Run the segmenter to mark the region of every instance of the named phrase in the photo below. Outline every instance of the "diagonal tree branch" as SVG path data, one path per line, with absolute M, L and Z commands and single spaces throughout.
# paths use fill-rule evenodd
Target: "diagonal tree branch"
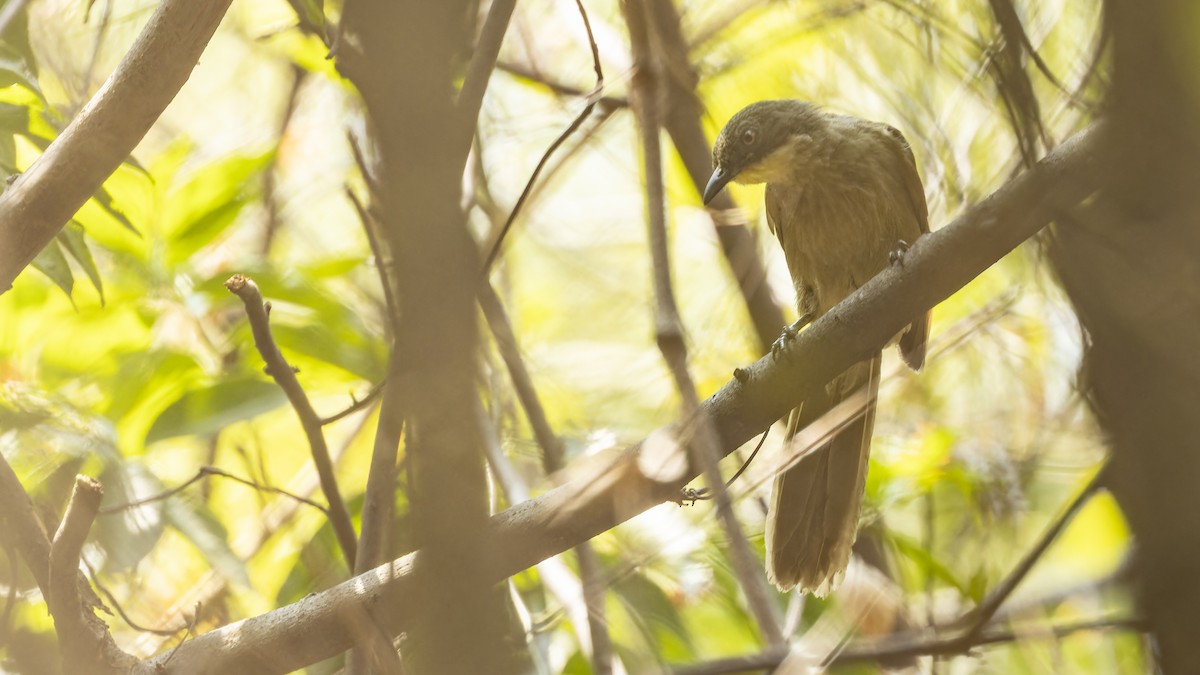
M 225 282 L 226 288 L 241 299 L 245 307 L 257 348 L 266 363 L 266 371 L 284 391 L 299 419 L 310 445 L 311 452 L 329 508 L 330 521 L 349 568 L 354 569 L 357 544 L 353 525 L 337 484 L 333 466 L 323 432 L 321 419 L 314 410 L 298 380 L 295 371 L 286 361 L 272 337 L 269 324 L 269 305 L 265 303 L 258 287 L 252 280 L 237 273 Z
M 184 85 L 232 0 L 162 0 L 126 56 L 95 96 L 38 159 L 0 198 L 0 294 L 8 290 L 16 277 L 98 189 L 106 178 L 122 163 Z
M 748 369 L 745 381 L 731 380 L 700 408 L 711 418 L 726 454 L 753 436 L 851 364 L 863 359 L 905 326 L 911 317 L 947 298 L 1057 216 L 1072 208 L 1096 189 L 1097 157 L 1106 130 L 1102 126 L 1078 134 L 950 224 L 923 238 L 907 252 L 903 266 L 890 267 L 800 334 L 779 359 L 762 359 Z M 355 638 L 341 618 L 366 607 L 384 619 L 391 635 L 413 624 L 412 602 L 421 577 L 413 573 L 427 563 L 423 549 L 283 608 L 220 628 L 182 645 L 171 664 L 171 675 L 187 675 L 207 672 L 286 673 L 349 648 Z M 681 485 L 696 475 L 694 467 L 679 479 L 661 483 L 647 476 L 639 465 L 640 444 L 618 453 L 601 473 L 577 479 L 492 517 L 478 543 L 492 554 L 483 563 L 492 580 L 502 579 L 592 537 L 660 503 L 675 498 Z M 160 655 L 135 672 L 149 674 L 164 657 Z

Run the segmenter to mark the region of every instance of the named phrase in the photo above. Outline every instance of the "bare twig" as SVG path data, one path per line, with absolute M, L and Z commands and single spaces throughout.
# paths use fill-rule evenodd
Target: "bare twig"
M 15 278 L 125 159 L 184 84 L 232 0 L 162 0 L 120 65 L 82 111 L 31 166 L 0 197 L 0 286 L 0 294 L 9 289 Z
M 277 174 L 279 170 L 278 153 L 276 151 L 276 158 L 263 174 L 262 196 L 266 217 L 260 249 L 260 254 L 265 257 L 269 254 L 277 233 L 281 225 L 278 198 L 276 191 Z M 297 107 L 300 92 L 307 78 L 307 71 L 298 65 L 293 64 L 291 74 L 292 80 L 276 135 L 276 147 L 281 146 Z
M 361 399 L 351 396 L 353 402 L 351 405 L 336 413 L 320 419 L 321 426 L 325 426 L 368 408 L 383 392 L 387 383 L 387 379 L 385 378 L 371 388 L 365 396 Z
M 260 484 L 252 480 L 240 477 L 213 466 L 201 466 L 193 477 L 179 485 L 157 494 L 122 504 L 109 506 L 100 509 L 99 513 L 105 515 L 119 512 L 167 499 L 179 493 L 199 481 L 210 476 L 218 476 L 226 478 L 263 492 L 275 493 L 312 507 L 329 516 L 329 511 L 326 507 L 305 497 L 272 486 Z
M 0 11 L 0 35 L 5 32 L 16 17 L 27 5 L 29 0 L 10 0 Z
M 1078 632 L 1116 630 L 1141 632 L 1147 629 L 1142 619 L 1117 617 L 1088 620 L 1047 627 L 1042 626 L 1016 629 L 992 629 L 981 633 L 967 642 L 958 637 L 940 637 L 929 631 L 891 635 L 863 644 L 852 644 L 824 666 L 841 665 L 860 662 L 879 662 L 902 657 L 929 656 L 950 656 L 966 654 L 979 647 L 1025 640 L 1060 639 Z M 754 655 L 715 660 L 696 665 L 675 667 L 672 671 L 676 675 L 718 675 L 760 670 L 772 670 L 780 666 L 788 656 L 787 650 L 773 649 Z
M 486 277 L 502 247 L 504 239 L 532 190 L 541 171 L 554 153 L 583 123 L 592 112 L 596 105 L 603 88 L 604 80 L 598 49 L 586 11 L 581 0 L 575 0 L 585 27 L 593 58 L 594 70 L 596 74 L 596 83 L 594 89 L 588 96 L 586 105 L 567 128 L 551 144 L 540 159 L 505 223 L 494 242 L 482 266 L 481 277 Z
M 695 90 L 699 78 L 689 59 L 689 51 L 683 35 L 679 14 L 671 0 L 650 0 L 647 4 L 655 19 L 656 39 L 664 60 L 669 63 L 660 82 L 664 108 L 661 119 L 686 169 L 698 196 L 702 193 L 711 172 L 711 154 L 702 124 L 703 108 Z M 716 196 L 710 208 L 711 219 L 723 254 L 737 283 L 757 335 L 760 352 L 766 353 L 785 321 L 783 311 L 773 297 L 770 288 L 766 283 L 766 269 L 759 252 L 757 239 L 749 228 L 748 214 L 735 203 L 727 189 Z
M 404 427 L 404 414 L 400 387 L 395 383 L 388 385 L 389 376 L 385 376 L 372 394 L 383 394 L 378 417 L 362 510 L 358 555 L 353 572 L 358 574 L 385 562 L 395 515 L 396 475 L 396 459 Z M 357 213 L 371 249 L 385 302 L 385 325 L 393 343 L 388 362 L 388 374 L 398 372 L 401 354 L 394 341 L 400 329 L 400 311 L 393 282 L 388 272 L 390 256 L 386 253 L 386 238 L 380 236 L 380 222 L 374 217 L 372 208 L 365 205 L 348 186 L 346 193 Z M 369 672 L 368 662 L 382 673 L 403 672 L 395 648 L 375 617 L 369 615 L 359 620 L 366 647 L 353 650 L 348 656 L 345 668 L 347 675 L 364 675 Z M 351 137 L 350 144 L 361 173 L 368 186 L 368 196 L 373 206 L 379 195 L 375 179 L 358 144 Z
M 313 459 L 329 508 L 330 521 L 349 567 L 353 569 L 356 552 L 355 532 L 342 496 L 338 489 L 333 467 L 322 429 L 321 422 L 299 383 L 294 370 L 286 361 L 275 342 L 270 330 L 268 308 L 256 284 L 244 275 L 236 274 L 224 283 L 226 288 L 240 298 L 244 304 L 257 349 L 266 363 L 266 371 L 284 391 L 297 414 L 309 442 Z
M 7 547 L 18 552 L 44 594 L 48 592 L 48 564 L 50 552 L 50 540 L 30 498 L 2 453 L 0 453 L 0 525 L 0 535 Z
M 82 550 L 103 497 L 103 490 L 99 482 L 86 476 L 77 476 L 73 492 L 59 527 L 51 543 L 49 559 L 48 586 L 44 588 L 48 608 L 54 620 L 65 672 L 112 672 L 105 664 L 110 655 L 105 648 L 108 629 L 92 612 L 92 607 L 85 603 L 81 591 L 80 559 Z
M 459 119 L 451 151 L 455 157 L 462 157 L 464 164 L 475 133 L 481 106 L 488 82 L 495 68 L 501 45 L 517 0 L 492 0 L 490 9 L 475 44 L 475 48 L 456 101 L 456 106 Z
M 136 622 L 127 614 L 119 601 L 114 595 L 99 579 L 96 571 L 85 556 L 83 562 L 88 571 L 91 582 L 107 600 L 109 604 L 127 625 L 137 631 L 165 637 L 171 637 L 188 628 L 187 624 L 176 629 L 159 629 L 143 626 Z
M 1068 504 L 1061 515 L 1054 520 L 1038 541 L 1023 557 L 1009 574 L 980 604 L 957 621 L 956 625 L 967 625 L 966 640 L 978 637 L 1005 601 L 1012 593 L 1079 511 L 1102 486 L 1107 477 L 1108 460 L 1104 464 L 1084 487 Z
M 509 372 L 518 400 L 524 409 L 535 438 L 542 451 L 542 462 L 545 473 L 549 476 L 564 467 L 564 445 L 551 428 L 529 373 L 520 354 L 512 327 L 505 310 L 491 283 L 486 281 L 480 286 L 479 303 L 496 342 L 497 349 Z
M 479 302 L 510 376 L 517 396 L 542 452 L 543 469 L 548 476 L 564 468 L 564 443 L 549 425 L 545 412 L 517 346 L 516 339 L 506 312 L 490 281 L 485 280 L 481 286 Z M 591 652 L 593 672 L 599 675 L 605 675 L 612 670 L 613 651 L 605 617 L 604 596 L 606 586 L 600 581 L 601 565 L 589 542 L 584 541 L 575 547 L 582 587 L 583 603 L 587 613 L 587 621 L 592 648 Z
M 357 574 L 384 562 L 387 548 L 387 535 L 391 528 L 394 515 L 396 480 L 396 457 L 405 425 L 398 386 L 387 386 L 383 394 L 375 436 L 371 463 L 364 500 L 359 554 L 362 559 L 354 569 Z M 397 359 L 397 353 L 393 350 L 392 360 Z
M 570 96 L 587 97 L 593 93 L 585 89 L 564 83 L 550 78 L 540 71 L 520 64 L 508 62 L 498 62 L 497 69 L 518 78 L 542 85 L 557 94 Z M 628 98 L 606 95 L 601 95 L 597 104 L 603 110 L 615 110 L 629 107 Z
M 718 439 L 709 419 L 701 410 L 694 383 L 687 366 L 687 352 L 670 277 L 669 249 L 666 232 L 666 211 L 661 149 L 659 104 L 662 99 L 661 79 L 663 72 L 652 50 L 651 41 L 657 39 L 654 17 L 642 2 L 627 2 L 622 5 L 629 30 L 636 64 L 633 80 L 633 108 L 638 118 L 644 160 L 649 237 L 656 303 L 655 319 L 656 341 L 672 375 L 683 403 L 684 415 L 695 424 L 696 432 L 691 438 L 693 460 L 702 470 L 713 496 L 718 516 L 726 535 L 732 566 L 746 596 L 752 613 L 766 642 L 774 647 L 784 644 L 776 608 L 771 602 L 764 574 L 738 522 L 718 466 L 720 451 Z

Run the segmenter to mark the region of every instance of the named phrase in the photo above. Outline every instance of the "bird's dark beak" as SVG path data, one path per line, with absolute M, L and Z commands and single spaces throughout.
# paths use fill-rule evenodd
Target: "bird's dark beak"
M 720 192 L 733 177 L 731 173 L 721 166 L 717 166 L 713 172 L 703 192 L 703 203 L 706 205 Z

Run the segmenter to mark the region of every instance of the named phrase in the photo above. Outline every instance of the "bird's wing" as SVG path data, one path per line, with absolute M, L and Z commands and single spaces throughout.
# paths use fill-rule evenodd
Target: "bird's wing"
M 883 124 L 885 131 L 895 142 L 891 144 L 893 151 L 899 153 L 899 164 L 904 184 L 921 233 L 924 234 L 930 232 L 928 217 L 928 208 L 922 183 L 918 173 L 915 157 L 907 140 L 899 130 L 889 125 Z
M 892 142 L 888 144 L 897 155 L 897 161 L 893 163 L 898 167 L 919 230 L 918 237 L 930 232 L 928 217 L 928 209 L 923 187 L 917 169 L 915 157 L 907 140 L 899 130 L 889 125 L 882 125 Z M 920 370 L 924 365 L 931 313 L 926 312 L 915 320 L 900 338 L 899 349 L 902 358 L 908 366 L 914 370 Z

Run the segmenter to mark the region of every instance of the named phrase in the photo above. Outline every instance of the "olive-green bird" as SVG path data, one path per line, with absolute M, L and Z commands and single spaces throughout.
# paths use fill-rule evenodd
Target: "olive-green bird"
M 765 201 L 768 225 L 782 246 L 796 292 L 800 321 L 785 328 L 776 347 L 791 339 L 804 324 L 824 314 L 900 256 L 905 248 L 929 230 L 926 200 L 912 152 L 901 133 L 888 125 L 824 111 L 810 103 L 793 99 L 756 102 L 737 113 L 721 131 L 713 150 L 714 171 L 703 195 L 706 204 L 728 183 L 766 183 Z M 867 469 L 880 367 L 879 355 L 849 368 L 826 387 L 826 401 L 809 401 L 790 415 L 788 435 L 790 441 L 802 417 L 806 424 L 860 388 L 867 387 L 869 404 L 864 412 L 776 478 L 765 533 L 768 577 L 783 590 L 794 588 L 823 595 L 836 586 L 848 564 L 856 534 Z M 911 368 L 918 371 L 924 363 L 929 314 L 915 318 L 898 337 L 900 355 Z

